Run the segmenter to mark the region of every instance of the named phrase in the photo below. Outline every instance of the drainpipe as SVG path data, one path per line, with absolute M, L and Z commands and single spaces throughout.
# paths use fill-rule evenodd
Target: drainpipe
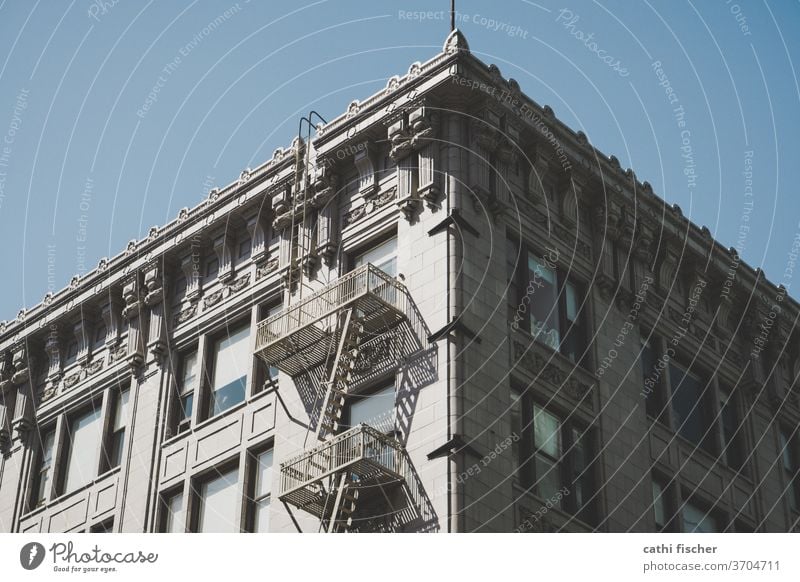
M 451 111 L 447 116 L 447 186 L 446 209 L 448 214 L 454 209 L 460 210 L 461 206 L 463 174 L 462 152 L 461 148 L 465 142 L 466 137 L 463 133 L 463 120 L 461 115 Z M 461 351 L 462 339 L 460 333 L 448 338 L 447 345 L 448 435 L 448 440 L 462 435 L 462 404 L 463 398 L 461 393 L 463 373 L 456 356 Z M 461 280 L 458 273 L 461 263 L 462 246 L 453 228 L 447 228 L 447 255 L 448 260 L 447 279 L 448 299 L 446 324 L 462 313 L 463 303 L 462 299 Z M 448 457 L 449 469 L 448 481 L 449 487 L 449 532 L 456 533 L 463 530 L 463 494 L 462 485 L 458 483 L 460 454 Z

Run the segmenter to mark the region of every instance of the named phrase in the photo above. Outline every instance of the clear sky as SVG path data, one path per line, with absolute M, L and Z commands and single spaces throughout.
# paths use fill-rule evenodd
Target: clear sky
M 366 97 L 384 86 L 388 78 L 438 53 L 449 29 L 447 0 L 383 1 L 368 0 L 266 1 L 0 0 L 0 272 L 5 274 L 0 297 L 0 320 L 14 318 L 21 307 L 37 304 L 48 290 L 61 290 L 73 275 L 93 269 L 101 257 L 116 255 L 130 240 L 143 237 L 151 226 L 168 222 L 185 206 L 195 206 L 213 185 L 223 186 L 291 142 L 300 116 L 313 107 L 329 120 L 343 111 L 351 100 Z M 798 79 L 800 4 L 796 1 L 590 1 L 510 0 L 487 2 L 459 0 L 458 23 L 476 55 L 518 81 L 523 91 L 541 104 L 549 104 L 564 122 L 585 132 L 592 143 L 652 184 L 655 192 L 713 233 L 725 246 L 739 246 L 743 259 L 800 298 L 800 283 L 785 275 L 794 238 L 800 235 L 800 87 Z M 752 171 L 752 197 L 745 190 L 745 170 Z

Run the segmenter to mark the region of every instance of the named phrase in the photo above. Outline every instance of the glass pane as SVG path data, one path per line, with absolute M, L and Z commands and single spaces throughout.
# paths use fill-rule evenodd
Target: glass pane
M 129 390 L 122 391 L 118 396 L 114 420 L 113 429 L 115 431 L 120 429 L 127 425 L 128 412 Z
M 68 493 L 92 481 L 97 475 L 101 439 L 102 423 L 100 417 L 101 412 L 99 408 L 73 421 L 70 433 L 70 446 L 65 481 L 64 493 Z
M 349 408 L 349 426 L 352 427 L 364 423 L 382 432 L 388 432 L 394 430 L 395 410 L 395 386 L 391 385 L 371 394 L 363 396 L 355 396 Z
M 355 266 L 359 267 L 365 264 L 370 263 L 382 270 L 394 278 L 397 273 L 396 265 L 397 245 L 397 238 L 392 238 L 356 257 Z
M 675 365 L 669 364 L 670 380 L 672 388 L 672 405 L 674 413 L 675 428 L 683 436 L 695 444 L 702 444 L 706 430 L 706 420 L 705 400 L 703 396 L 703 386 L 700 380 Z
M 536 489 L 537 495 L 546 501 L 549 500 L 555 505 L 560 507 L 560 500 L 555 496 L 561 487 L 559 469 L 556 463 L 538 454 L 535 455 Z
M 249 338 L 249 327 L 245 327 L 216 343 L 215 352 L 211 416 L 216 415 L 243 401 L 245 397 L 245 392 L 247 372 L 250 361 Z
M 684 530 L 689 533 L 713 533 L 718 531 L 716 521 L 711 515 L 707 515 L 705 511 L 689 503 L 685 503 L 683 511 Z
M 279 370 L 273 366 L 269 366 L 267 373 L 267 378 L 274 381 L 278 378 Z M 274 316 L 282 311 L 282 305 L 278 305 L 269 309 L 267 313 L 267 317 Z
M 37 505 L 45 501 L 48 484 L 50 483 L 53 470 L 52 462 L 54 439 L 55 433 L 51 430 L 43 439 L 41 453 L 41 460 L 39 476 L 38 489 L 35 501 Z
M 666 515 L 664 493 L 664 487 L 658 480 L 652 480 L 652 488 L 653 502 L 655 522 L 658 529 L 663 529 L 666 524 Z
M 197 351 L 193 351 L 185 355 L 183 361 L 183 369 L 181 386 L 182 390 L 189 389 L 193 389 L 197 373 Z
M 658 419 L 662 412 L 662 401 L 659 390 L 660 384 L 659 379 L 656 375 L 657 353 L 652 343 L 642 339 L 640 360 L 643 377 L 643 393 L 645 397 L 645 405 L 647 415 L 654 419 Z
M 531 332 L 537 340 L 558 351 L 561 341 L 561 336 L 559 322 L 559 315 L 557 303 L 557 288 L 555 272 L 543 264 L 543 262 L 529 254 L 528 259 L 528 281 L 527 286 L 523 293 L 530 297 Z
M 237 493 L 238 469 L 201 484 L 200 493 L 200 506 L 198 524 L 198 532 L 229 533 L 235 533 L 239 531 L 238 520 L 238 497 Z
M 537 451 L 546 454 L 555 459 L 560 458 L 560 440 L 559 435 L 560 423 L 557 417 L 539 407 L 534 404 L 534 446 Z
M 183 506 L 183 495 L 178 493 L 165 501 L 166 508 L 165 533 L 183 533 L 185 530 L 185 514 Z
M 272 476 L 273 450 L 270 450 L 258 455 L 257 460 L 255 492 L 256 499 L 271 492 Z
M 568 281 L 565 286 L 566 317 L 569 321 L 573 322 L 577 321 L 579 305 L 578 294 L 575 285 Z
M 189 393 L 181 398 L 181 405 L 182 417 L 180 420 L 190 419 L 192 414 L 193 406 L 193 393 Z
M 261 500 L 255 504 L 254 523 L 254 532 L 259 533 L 265 533 L 269 531 L 270 503 L 270 498 L 268 497 Z

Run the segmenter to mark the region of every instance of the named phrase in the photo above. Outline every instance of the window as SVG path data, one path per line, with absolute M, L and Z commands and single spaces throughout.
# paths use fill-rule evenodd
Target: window
M 393 383 L 368 394 L 348 396 L 347 411 L 345 417 L 347 421 L 345 428 L 353 427 L 363 423 L 368 425 L 377 430 L 386 433 L 393 432 L 395 427 L 395 387 Z
M 512 440 L 512 458 L 513 468 L 512 472 L 521 478 L 520 471 L 522 455 L 522 449 L 520 445 L 523 432 L 522 418 L 523 416 L 522 409 L 523 403 L 522 394 L 516 387 L 512 386 L 511 391 L 510 424 Z
M 703 447 L 711 452 L 713 440 L 709 426 L 709 413 L 707 401 L 705 394 L 706 383 L 676 364 L 670 363 L 669 368 L 674 429 L 685 438 L 695 444 Z
M 182 298 L 185 294 L 187 287 L 187 278 L 184 276 L 178 276 L 175 281 L 175 293 L 174 291 L 175 298 Z
M 569 279 L 556 267 L 557 251 L 550 249 L 545 257 L 540 256 L 523 248 L 523 252 L 519 253 L 517 243 L 511 241 L 507 253 L 507 262 L 513 262 L 516 268 L 509 291 L 515 292 L 514 305 L 508 305 L 514 327 L 518 326 L 532 334 L 535 340 L 546 345 L 568 357 L 572 362 L 579 363 L 586 355 L 586 334 L 581 313 L 583 293 L 577 284 Z
M 102 422 L 100 406 L 72 420 L 69 431 L 69 444 L 67 452 L 67 460 L 63 493 L 69 493 L 91 482 L 97 475 L 99 464 L 99 456 L 102 437 Z
M 97 328 L 95 334 L 93 345 L 95 347 L 102 345 L 105 341 L 108 329 L 105 324 L 100 324 Z
M 589 433 L 570 421 L 564 421 L 559 415 L 539 405 L 527 393 L 519 396 L 512 406 L 512 430 L 520 430 L 518 434 L 521 438 L 512 450 L 516 455 L 520 483 L 541 498 L 589 523 L 594 519 L 591 504 L 593 472 Z M 519 420 L 515 420 L 515 414 L 519 414 Z
M 664 413 L 664 405 L 663 392 L 661 380 L 661 372 L 657 366 L 658 362 L 658 351 L 656 347 L 657 339 L 653 338 L 649 340 L 641 339 L 641 347 L 640 360 L 643 377 L 643 383 L 642 394 L 645 400 L 645 405 L 646 413 L 651 419 L 668 420 L 662 416 Z
M 213 374 L 211 390 L 209 397 L 208 417 L 213 417 L 244 401 L 246 392 L 247 372 L 248 368 L 251 364 L 249 338 L 250 333 L 249 326 L 245 326 L 216 341 L 213 350 Z
M 111 469 L 119 466 L 121 462 L 125 439 L 126 428 L 128 421 L 128 407 L 129 391 L 127 388 L 119 392 L 115 403 L 113 421 L 110 428 L 110 434 L 108 439 L 107 460 L 107 468 Z
M 196 349 L 186 353 L 181 357 L 179 382 L 177 386 L 176 410 L 175 412 L 176 420 L 175 424 L 178 434 L 184 432 L 190 428 L 192 416 L 194 395 L 198 377 L 198 354 Z
M 250 238 L 246 238 L 239 243 L 238 254 L 238 259 L 242 260 L 250 256 L 251 252 L 252 242 Z
M 743 448 L 741 444 L 743 437 L 742 431 L 740 428 L 739 418 L 736 406 L 735 394 L 725 389 L 720 389 L 720 420 L 722 431 L 722 445 L 727 463 L 732 468 L 737 469 L 741 469 L 743 464 Z
M 53 479 L 53 451 L 55 436 L 55 430 L 51 430 L 44 434 L 41 440 L 40 447 L 37 473 L 36 471 L 33 490 L 34 494 L 32 501 L 33 507 L 38 507 L 44 504 L 47 500 L 49 486 Z
M 68 364 L 72 363 L 76 360 L 78 352 L 78 344 L 77 340 L 73 340 L 68 343 L 66 353 L 66 359 L 65 364 Z
M 664 481 L 659 478 L 654 477 L 652 481 L 653 511 L 656 530 L 660 532 L 666 531 L 671 520 L 671 512 L 669 508 L 670 504 L 669 502 L 668 489 Z
M 357 268 L 369 263 L 380 269 L 392 277 L 397 277 L 397 238 L 393 237 L 356 256 L 354 268 Z
M 184 533 L 185 529 L 186 515 L 184 507 L 183 496 L 182 492 L 162 496 L 162 532 L 167 533 Z
M 216 276 L 218 272 L 219 268 L 219 260 L 216 258 L 211 258 L 206 265 L 206 278 L 212 278 Z
M 788 498 L 791 510 L 796 512 L 800 511 L 800 487 L 798 473 L 798 458 L 794 440 L 789 432 L 785 430 L 781 430 L 780 435 L 781 455 L 782 459 L 781 463 L 784 474 L 786 485 L 786 494 Z
M 252 468 L 252 488 L 250 496 L 250 531 L 260 533 L 269 532 L 269 518 L 271 495 L 273 452 L 271 449 L 251 457 Z
M 719 531 L 717 519 L 708 512 L 690 502 L 686 502 L 683 507 L 682 516 L 684 533 L 715 533 Z
M 234 469 L 200 484 L 198 495 L 197 532 L 204 533 L 234 533 L 238 532 L 239 499 L 237 493 L 238 469 Z

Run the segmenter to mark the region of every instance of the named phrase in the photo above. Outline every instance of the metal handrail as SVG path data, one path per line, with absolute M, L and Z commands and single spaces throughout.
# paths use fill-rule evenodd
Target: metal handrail
M 301 454 L 280 464 L 280 496 L 305 486 L 326 476 L 342 470 L 360 460 L 369 460 L 397 475 L 405 477 L 406 470 L 404 450 L 401 444 L 395 439 L 384 434 L 365 424 L 360 424 L 311 449 L 306 450 Z
M 286 309 L 260 322 L 257 327 L 256 350 L 264 349 L 268 345 L 283 338 L 298 329 L 312 324 L 339 309 L 344 305 L 365 294 L 370 293 L 398 309 L 407 312 L 405 286 L 372 264 L 367 264 L 344 275 L 330 284 Z

